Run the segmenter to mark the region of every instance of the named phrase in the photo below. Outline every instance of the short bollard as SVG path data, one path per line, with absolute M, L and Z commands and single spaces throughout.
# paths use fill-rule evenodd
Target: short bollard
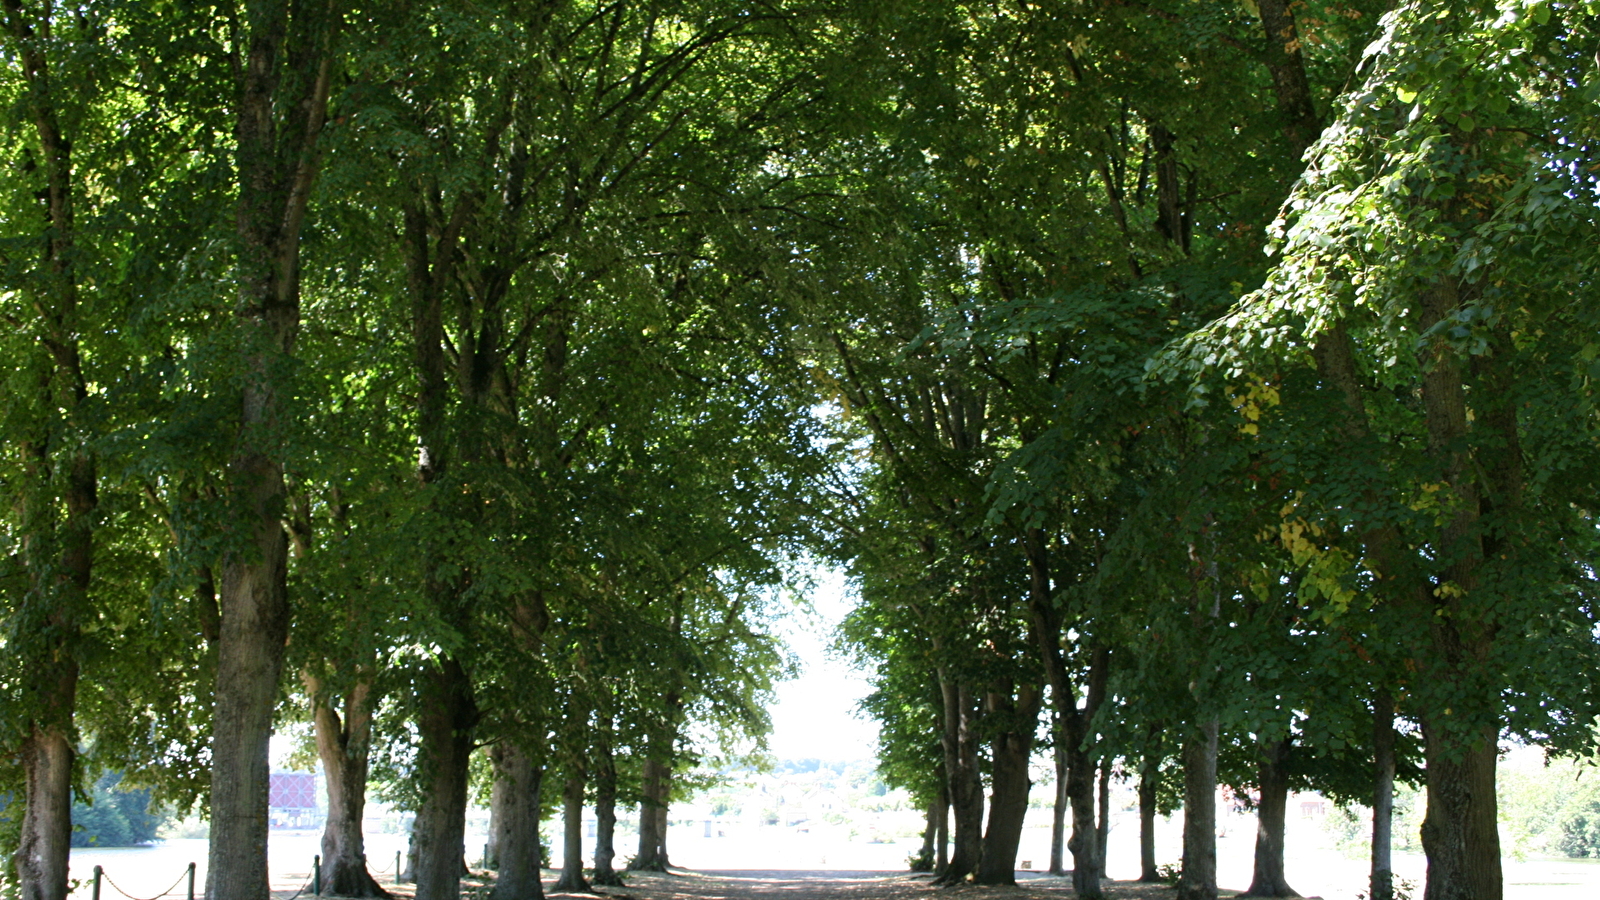
M 195 888 L 196 866 L 196 862 L 189 862 L 187 870 L 187 900 L 195 900 Z
M 401 863 L 402 851 L 396 851 L 395 858 L 395 863 L 394 876 L 396 885 L 401 884 L 402 874 Z
M 321 896 L 321 860 L 320 855 L 314 856 L 312 886 L 312 892 L 314 896 Z
M 93 873 L 92 900 L 100 900 L 101 894 L 101 886 L 103 875 L 103 868 L 99 865 L 94 865 Z

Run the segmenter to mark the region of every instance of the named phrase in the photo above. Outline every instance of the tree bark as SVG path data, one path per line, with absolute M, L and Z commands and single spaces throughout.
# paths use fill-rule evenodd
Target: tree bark
M 285 359 L 293 354 L 300 318 L 299 276 L 300 234 L 319 162 L 316 145 L 326 114 L 332 63 L 331 42 L 338 18 L 326 4 L 298 5 L 280 1 L 255 3 L 246 18 L 235 125 L 239 302 L 237 320 L 242 350 L 240 416 L 227 476 L 237 518 L 230 525 L 245 546 L 223 557 L 210 797 L 211 829 L 206 893 L 209 900 L 268 900 L 267 829 L 269 743 L 291 613 L 287 589 L 287 542 L 280 518 L 286 505 L 281 437 L 285 415 Z
M 669 780 L 670 766 L 652 756 L 643 763 L 642 793 L 639 811 L 640 824 L 638 853 L 626 868 L 631 871 L 667 871 L 669 864 L 665 851 L 665 833 L 667 826 L 667 792 L 670 788 Z
M 1253 879 L 1245 896 L 1278 897 L 1300 897 L 1287 883 L 1284 870 L 1287 795 L 1289 790 L 1288 763 L 1293 741 L 1287 736 L 1263 747 L 1258 766 L 1258 786 L 1260 794 L 1258 805 L 1258 830 L 1255 848 Z
M 1095 715 L 1104 699 L 1110 660 L 1109 650 L 1097 646 L 1091 654 L 1084 701 L 1080 708 L 1077 686 L 1068 672 L 1061 644 L 1063 621 L 1054 604 L 1047 542 L 1041 529 L 1029 529 L 1023 542 L 1030 569 L 1029 605 L 1033 640 L 1037 643 L 1058 712 L 1056 742 L 1064 751 L 1067 769 L 1065 791 L 1071 807 L 1073 828 L 1067 846 L 1073 857 L 1073 890 L 1084 900 L 1099 900 L 1103 895 L 1099 874 L 1100 868 L 1095 809 L 1095 772 L 1089 740 Z
M 1074 704 L 1070 711 L 1063 711 L 1061 722 L 1063 733 L 1058 738 L 1066 747 L 1068 765 L 1067 790 L 1072 812 L 1072 831 L 1067 844 L 1073 858 L 1073 886 L 1077 895 L 1086 898 L 1098 898 L 1104 895 L 1101 883 L 1101 854 L 1098 836 L 1096 800 L 1096 767 L 1089 742 L 1094 714 L 1103 701 L 1109 668 L 1109 652 L 1102 647 L 1093 652 L 1090 669 L 1088 695 L 1081 710 Z
M 1392 865 L 1392 830 L 1396 760 L 1394 721 L 1395 711 L 1393 697 L 1386 691 L 1380 691 L 1374 701 L 1374 783 L 1373 826 L 1369 891 L 1370 900 L 1394 900 Z
M 83 621 L 91 616 L 88 592 L 93 563 L 93 514 L 98 504 L 96 459 L 79 438 L 55 434 L 45 425 L 42 433 L 27 436 L 19 449 L 23 464 L 22 553 L 29 580 L 24 627 L 37 630 L 27 648 L 29 680 L 21 689 L 27 714 L 19 755 L 24 777 L 23 813 L 14 860 L 21 900 L 65 900 L 68 888 L 76 690 L 79 682 L 78 649 Z M 37 397 L 43 423 L 64 414 L 67 425 L 88 429 L 78 418 L 88 394 L 78 336 L 79 289 L 74 261 L 78 252 L 74 216 L 72 142 L 61 129 L 55 102 L 54 77 L 45 49 L 52 35 L 48 12 L 37 23 L 19 0 L 4 0 L 5 23 L 27 87 L 19 98 L 31 114 L 43 164 L 47 228 L 42 235 L 41 285 L 33 299 L 40 315 L 39 336 L 50 362 L 38 368 Z M 52 475 L 64 471 L 65 518 L 60 522 Z
M 1157 865 L 1155 851 L 1155 824 L 1157 800 L 1157 771 L 1148 756 L 1141 770 L 1139 786 L 1140 838 L 1141 882 L 1156 882 L 1161 880 Z
M 305 681 L 314 703 L 314 727 L 317 748 L 325 779 L 328 812 L 321 844 L 323 892 L 335 896 L 369 898 L 390 896 L 368 872 L 362 827 L 368 774 L 368 758 L 375 701 L 371 681 L 359 681 L 344 695 L 342 717 L 330 698 L 322 695 L 316 680 L 308 676 Z
M 1098 789 L 1098 818 L 1096 827 L 1098 862 L 1098 873 L 1101 880 L 1106 878 L 1106 861 L 1109 829 L 1110 803 L 1109 793 L 1111 772 L 1111 761 L 1103 758 L 1099 766 Z
M 1444 564 L 1437 577 L 1440 587 L 1428 601 L 1432 651 L 1423 674 L 1432 681 L 1432 690 L 1417 690 L 1425 745 L 1427 806 L 1421 837 L 1429 868 L 1424 900 L 1500 900 L 1503 894 L 1495 783 L 1499 711 L 1493 723 L 1473 728 L 1455 714 L 1443 685 L 1469 690 L 1475 671 L 1487 665 L 1497 627 L 1463 610 L 1461 600 L 1480 589 L 1479 567 L 1486 554 L 1480 518 L 1487 494 L 1508 508 L 1520 503 L 1520 466 L 1515 419 L 1487 419 L 1480 427 L 1502 431 L 1495 437 L 1507 448 L 1498 459 L 1474 459 L 1468 450 L 1469 418 L 1462 360 L 1445 341 L 1434 339 L 1423 359 L 1422 400 L 1430 455 L 1441 470 L 1455 501 L 1434 545 L 1435 558 Z M 1461 285 L 1446 275 L 1422 292 L 1418 330 L 1424 334 L 1446 320 L 1462 303 Z M 1495 398 L 1486 396 L 1484 405 L 1495 408 Z
M 503 801 L 497 823 L 497 833 L 491 836 L 491 842 L 497 849 L 498 873 L 490 900 L 542 900 L 544 895 L 541 874 L 542 863 L 539 836 L 540 798 L 543 769 L 531 756 L 518 747 L 507 745 L 496 758 L 496 782 L 503 785 Z
M 942 669 L 939 674 L 942 702 L 942 728 L 941 739 L 953 818 L 953 848 L 946 866 L 935 883 L 943 884 L 963 883 L 975 870 L 980 862 L 984 803 L 975 730 L 976 704 L 967 686 L 956 682 Z
M 948 870 L 950 837 L 949 818 L 950 805 L 948 791 L 948 779 L 940 787 L 939 804 L 938 831 L 936 841 L 934 868 L 934 872 L 941 876 Z
M 560 892 L 592 892 L 592 888 L 584 875 L 582 817 L 585 788 L 585 778 L 581 769 L 574 766 L 568 773 L 563 785 L 563 870 L 553 890 Z
M 1052 828 L 1050 848 L 1049 875 L 1065 876 L 1064 858 L 1066 837 L 1065 825 L 1070 799 L 1066 791 L 1067 771 L 1067 756 L 1065 747 L 1060 740 L 1054 740 L 1053 757 L 1055 776 L 1055 789 L 1052 816 Z M 1060 712 L 1056 713 L 1053 731 L 1056 736 L 1060 735 Z
M 614 753 L 610 739 L 611 729 L 608 723 L 601 731 L 595 752 L 595 807 L 597 819 L 597 829 L 592 884 L 617 887 L 624 882 L 614 868 L 617 785 L 617 775 Z
M 1443 733 L 1451 725 L 1426 714 L 1422 721 L 1426 748 L 1427 810 L 1422 828 L 1422 841 L 1427 860 L 1427 876 L 1424 900 L 1502 900 L 1503 888 L 1500 845 L 1497 827 L 1497 800 L 1495 786 L 1497 756 L 1496 733 L 1491 729 L 1482 730 L 1475 745 Z
M 991 693 L 986 701 L 989 715 L 1007 717 L 1015 722 L 1012 729 L 997 733 L 991 742 L 991 778 L 992 790 L 987 827 L 983 839 L 979 863 L 974 874 L 974 883 L 985 885 L 1014 885 L 1016 857 L 1026 814 L 1029 786 L 1028 764 L 1032 749 L 1032 738 L 1042 699 L 1042 691 L 1029 684 L 1017 689 L 1014 701 L 1008 686 L 1003 693 Z
M 72 745 L 60 729 L 35 727 L 23 743 L 20 754 L 25 776 L 26 801 L 21 830 L 21 840 L 14 858 L 23 900 L 63 900 L 67 895 L 68 856 L 70 851 L 72 774 L 74 755 Z
M 1185 779 L 1182 871 L 1176 897 L 1180 900 L 1217 900 L 1216 849 L 1216 789 L 1219 722 L 1213 718 L 1202 723 L 1198 731 L 1187 738 L 1183 748 L 1184 775 Z
M 940 798 L 936 796 L 927 804 L 922 845 L 911 866 L 912 872 L 934 872 L 935 845 L 939 832 L 939 820 L 943 813 L 943 805 Z
M 40 632 L 31 651 L 30 676 L 22 686 L 23 705 L 29 716 L 19 755 L 24 778 L 24 808 L 14 860 L 22 900 L 64 900 L 67 894 L 71 828 L 72 778 L 76 753 L 72 733 L 80 671 L 76 656 L 81 620 L 88 615 L 88 590 L 92 561 L 91 518 L 96 502 L 93 460 L 82 455 L 72 460 L 67 493 L 67 518 L 51 541 L 56 509 L 50 494 L 43 446 L 24 448 L 25 481 L 23 550 L 30 578 L 25 619 Z M 59 557 L 49 558 L 51 546 L 59 542 Z
M 469 676 L 454 657 L 446 657 L 422 675 L 417 722 L 419 744 L 418 763 L 425 784 L 423 801 L 414 826 L 417 850 L 415 900 L 459 900 L 459 887 L 464 865 L 464 839 L 472 733 L 478 715 Z
M 499 870 L 499 842 L 501 831 L 501 821 L 505 813 L 505 807 L 508 799 L 507 780 L 502 776 L 505 745 L 497 743 L 489 747 L 486 754 L 490 763 L 493 779 L 491 784 L 488 828 L 486 837 L 484 867 L 490 870 Z
M 1290 147 L 1301 155 L 1316 140 L 1322 129 L 1314 104 L 1300 48 L 1297 26 L 1288 0 L 1257 0 L 1266 40 L 1266 62 L 1272 77 L 1279 114 L 1283 117 L 1285 138 Z

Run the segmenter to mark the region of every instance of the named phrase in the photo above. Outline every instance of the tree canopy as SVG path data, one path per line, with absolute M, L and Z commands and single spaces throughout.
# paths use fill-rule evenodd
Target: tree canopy
M 571 836 L 586 801 L 600 812 L 594 881 L 611 880 L 616 803 L 641 805 L 638 869 L 667 866 L 665 812 L 698 755 L 761 745 L 772 686 L 793 667 L 771 624 L 818 560 L 848 570 L 861 596 L 839 637 L 875 679 L 884 776 L 929 809 L 929 835 L 954 814 L 942 882 L 1011 883 L 1034 751 L 1053 749 L 1062 783 L 1058 829 L 1080 896 L 1101 896 L 1106 779 L 1136 774 L 1146 821 L 1181 798 L 1186 823 L 1181 898 L 1215 897 L 1214 803 L 1221 783 L 1248 797 L 1262 819 L 1252 894 L 1284 896 L 1283 798 L 1296 785 L 1375 808 L 1372 896 L 1389 898 L 1388 827 L 1395 780 L 1425 786 L 1429 900 L 1500 897 L 1495 759 L 1506 740 L 1581 759 L 1597 748 L 1600 313 L 1590 300 L 1600 259 L 1600 8 L 1592 0 L 835 2 L 828 0 L 95 1 L 3 0 L 0 24 L 0 792 L 16 798 L 4 880 L 28 900 L 64 900 L 72 805 L 104 771 L 211 817 L 210 900 L 266 900 L 266 742 L 285 721 L 309 722 L 331 794 L 323 857 L 332 893 L 382 896 L 365 863 L 360 823 L 368 782 L 417 814 L 410 868 L 419 900 L 457 898 L 463 816 L 474 788 L 489 798 L 501 900 L 540 896 L 538 820 L 559 793 Z M 562 887 L 589 883 L 570 846 Z

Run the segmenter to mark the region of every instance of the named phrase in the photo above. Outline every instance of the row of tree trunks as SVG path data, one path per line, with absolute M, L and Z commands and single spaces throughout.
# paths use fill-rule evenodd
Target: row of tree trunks
M 1030 782 L 1028 766 L 1032 750 L 1033 725 L 1037 720 L 1044 693 L 1033 685 L 1023 685 L 1013 693 L 1009 688 L 988 694 L 985 701 L 987 716 L 1004 718 L 1013 724 L 1011 728 L 997 732 L 991 741 L 991 802 L 978 865 L 974 873 L 974 883 L 986 885 L 1014 885 L 1016 859 L 1026 813 Z
M 1491 724 L 1476 730 L 1457 727 L 1448 708 L 1418 710 L 1425 742 L 1427 803 L 1422 842 L 1429 863 L 1425 900 L 1499 900 L 1503 891 L 1495 786 L 1497 728 Z M 1447 562 L 1434 576 L 1466 595 L 1478 587 L 1478 568 L 1486 553 L 1476 522 L 1486 501 L 1481 483 L 1503 508 L 1521 504 L 1521 460 L 1517 418 L 1505 401 L 1513 392 L 1489 390 L 1479 426 L 1496 432 L 1486 460 L 1474 460 L 1469 450 L 1464 366 L 1446 342 L 1434 341 L 1423 366 L 1422 397 L 1429 451 L 1454 497 L 1454 513 L 1438 533 L 1431 558 Z M 1427 574 L 1414 571 L 1416 561 L 1395 528 L 1383 526 L 1358 535 L 1378 577 L 1394 585 L 1395 600 L 1409 603 L 1432 627 L 1429 665 L 1423 675 L 1439 685 L 1467 681 L 1467 673 L 1490 652 L 1495 630 L 1444 607 L 1460 606 L 1459 599 L 1434 597 Z M 1259 0 L 1268 49 L 1267 60 L 1288 145 L 1303 155 L 1322 128 L 1308 86 L 1293 13 L 1287 0 Z M 1343 323 L 1336 321 L 1313 343 L 1312 352 L 1326 387 L 1344 402 L 1343 435 L 1356 446 L 1370 446 L 1373 439 L 1351 337 Z M 1425 333 L 1461 305 L 1461 287 L 1447 275 L 1420 292 L 1416 333 Z M 1487 383 L 1509 380 L 1509 348 L 1502 342 L 1472 362 Z M 1375 839 L 1372 880 L 1373 897 L 1393 896 L 1386 839 L 1381 849 Z M 1387 808 L 1392 804 L 1392 781 L 1380 748 L 1375 800 Z M 1387 496 L 1370 498 L 1375 509 L 1391 502 Z

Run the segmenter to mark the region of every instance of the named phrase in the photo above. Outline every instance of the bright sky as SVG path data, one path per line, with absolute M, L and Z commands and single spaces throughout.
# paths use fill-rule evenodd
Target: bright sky
M 872 690 L 864 678 L 844 661 L 833 657 L 828 651 L 836 626 L 855 604 L 855 597 L 841 572 L 824 570 L 818 572 L 816 587 L 809 598 L 815 610 L 815 616 L 797 612 L 778 630 L 803 665 L 798 678 L 777 687 L 777 704 L 770 709 L 774 730 L 769 741 L 770 751 L 779 759 L 815 758 L 838 761 L 874 759 L 878 726 L 857 716 L 855 704 Z

